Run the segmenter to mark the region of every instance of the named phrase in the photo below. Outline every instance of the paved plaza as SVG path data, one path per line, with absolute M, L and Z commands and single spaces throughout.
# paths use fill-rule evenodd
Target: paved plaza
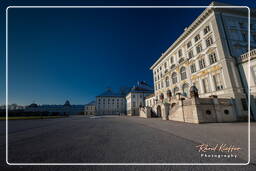
M 246 163 L 248 159 L 247 146 L 248 141 L 247 134 L 247 123 L 222 123 L 200 124 L 192 124 L 170 121 L 164 121 L 158 118 L 146 119 L 137 117 L 117 116 L 98 116 L 94 117 L 76 116 L 71 117 L 54 119 L 34 120 L 23 120 L 9 121 L 9 152 L 8 161 L 11 163 L 207 163 Z M 42 170 L 51 168 L 54 170 L 68 170 L 71 168 L 82 169 L 86 168 L 91 169 L 96 168 L 100 170 L 107 170 L 118 166 L 16 166 L 8 166 L 4 164 L 5 156 L 5 122 L 1 120 L 1 142 L 0 146 L 2 166 L 7 170 L 14 170 L 18 168 L 26 170 Z M 231 153 L 237 155 L 237 158 L 230 158 L 202 157 L 196 146 L 201 144 L 226 144 L 241 148 L 238 152 Z M 253 170 L 256 168 L 255 143 L 255 137 L 251 137 L 252 148 L 251 149 L 251 162 L 253 163 L 248 166 L 239 166 L 235 168 L 234 166 L 208 166 L 207 169 L 214 170 L 217 168 L 223 170 L 232 168 Z M 178 166 L 125 166 L 129 170 L 131 167 L 135 169 L 143 168 L 147 170 L 168 170 L 172 168 L 181 168 Z M 251 123 L 251 135 L 256 134 L 256 123 Z M 194 168 L 198 170 L 206 168 L 206 167 L 193 166 L 189 168 Z M 223 154 L 219 152 L 207 152 L 210 154 Z M 184 169 L 189 166 L 180 166 Z

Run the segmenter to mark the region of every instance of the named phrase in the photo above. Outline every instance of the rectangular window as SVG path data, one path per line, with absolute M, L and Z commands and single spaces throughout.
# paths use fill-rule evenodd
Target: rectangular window
M 190 70 L 191 68 L 191 73 L 195 73 L 196 71 L 196 66 L 194 62 L 192 65 L 191 63 Z
M 205 68 L 206 64 L 205 66 L 205 62 L 204 58 L 203 58 L 199 60 L 199 65 L 200 69 L 201 69 Z
M 193 50 L 192 50 L 188 52 L 189 59 L 194 57 L 193 52 Z
M 196 48 L 197 53 L 200 53 L 202 51 L 202 47 L 200 43 Z
M 208 37 L 210 38 L 206 39 L 206 46 L 208 47 L 212 45 L 213 44 L 213 40 L 212 37 Z
M 204 92 L 205 93 L 206 93 L 210 92 L 209 83 L 208 79 L 206 78 L 202 79 L 202 80 Z
M 182 57 L 182 51 L 181 48 L 178 52 L 179 57 Z
M 223 81 L 220 74 L 215 74 L 213 77 L 214 82 L 216 91 L 224 89 L 223 88 Z
M 177 83 L 177 76 L 173 76 L 175 77 L 172 77 L 172 82 L 173 84 Z
M 210 55 L 209 53 L 209 58 L 210 64 L 216 63 L 217 62 L 217 58 L 215 53 L 211 53 Z
M 187 48 L 189 48 L 193 45 L 192 44 L 190 40 L 187 44 Z
M 208 34 L 206 33 L 210 32 L 210 27 L 208 26 L 207 25 L 204 29 L 204 34 Z
M 242 34 L 242 39 L 243 41 L 247 41 L 247 33 L 244 32 L 240 33 Z
M 241 22 L 239 22 L 239 26 L 242 30 L 243 29 L 245 28 L 245 24 Z
M 171 63 L 173 63 L 173 57 L 171 57 L 170 60 Z
M 200 41 L 200 35 L 199 34 L 195 36 L 194 40 L 196 43 L 199 39 Z
M 133 102 L 132 104 L 133 106 L 131 107 L 136 107 L 136 102 Z

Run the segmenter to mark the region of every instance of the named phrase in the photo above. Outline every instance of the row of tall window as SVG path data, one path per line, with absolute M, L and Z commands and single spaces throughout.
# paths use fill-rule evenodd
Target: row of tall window
M 140 94 L 139 97 L 142 98 L 144 97 Z M 135 98 L 135 95 L 132 95 L 132 98 Z
M 208 26 L 206 26 L 203 30 L 204 35 L 205 35 L 211 31 L 209 24 Z M 195 43 L 198 42 L 201 38 L 200 34 L 198 34 L 194 37 L 194 41 Z M 187 44 L 187 48 L 190 48 L 192 46 L 192 42 L 190 40 Z
M 181 80 L 183 80 L 187 79 L 186 69 L 185 67 L 181 67 L 180 72 L 180 76 Z M 209 61 L 210 65 L 216 62 L 217 62 L 217 58 L 215 53 L 211 53 L 209 56 Z M 175 72 L 173 72 L 171 76 L 172 84 L 176 84 L 178 82 L 177 73 Z M 205 60 L 206 59 L 202 58 L 198 61 L 199 63 L 199 68 L 202 69 L 206 67 Z M 197 71 L 197 69 L 195 63 L 194 63 L 190 65 L 191 74 Z M 215 88 L 218 90 L 224 88 L 217 84 L 221 81 L 218 78 L 214 78 L 215 81 L 218 86 Z M 161 83 L 156 84 L 156 90 L 160 89 L 164 87 L 163 82 L 162 80 Z M 166 87 L 169 87 L 170 85 L 170 80 L 168 76 L 165 79 L 165 83 Z M 205 92 L 208 92 L 208 90 L 209 89 L 205 88 Z M 209 82 L 204 81 L 202 82 L 206 82 L 202 84 L 206 84 Z
M 166 72 L 168 68 L 167 63 L 166 61 L 163 65 L 164 66 L 160 66 L 155 72 L 154 70 L 155 80 L 155 81 L 159 80 L 163 76 L 162 72 Z M 206 47 L 208 47 L 212 45 L 213 44 L 213 40 L 211 36 L 209 36 L 205 41 Z M 196 46 L 196 50 L 197 54 L 202 52 L 203 48 L 201 43 Z M 210 27 L 208 24 L 203 30 L 203 34 L 205 35 L 211 31 Z M 178 57 L 182 58 L 184 54 L 182 49 L 179 49 L 177 54 L 178 56 Z M 194 38 L 194 42 L 197 43 L 201 38 L 200 34 L 197 34 Z M 189 50 L 191 51 L 188 51 L 188 57 L 189 59 L 194 57 L 194 55 L 193 50 Z M 175 67 L 176 66 L 171 64 L 174 64 L 174 58 L 173 56 L 169 58 L 172 69 L 173 68 Z M 189 49 L 192 45 L 192 41 L 189 41 L 187 44 L 187 49 Z M 180 62 L 182 62 L 182 60 L 177 61 Z M 184 62 L 184 59 L 183 60 Z M 163 69 L 165 70 L 162 70 Z
M 202 81 L 202 85 L 201 89 L 198 80 L 193 82 L 193 85 L 195 85 L 199 91 L 199 93 L 208 93 L 212 91 L 208 76 L 206 77 L 201 80 Z M 216 73 L 218 74 L 213 75 L 213 82 L 215 89 L 215 91 L 222 90 L 223 88 L 223 80 L 220 73 Z M 182 94 L 184 96 L 188 96 L 189 90 L 189 85 L 188 83 L 184 83 L 182 86 L 182 90 L 180 92 L 179 87 L 174 87 L 172 91 L 173 95 L 175 96 L 178 92 Z
M 111 103 L 112 102 L 106 102 L 108 103 L 103 102 L 102 104 L 105 105 L 106 104 L 110 105 Z M 100 105 L 101 103 L 102 102 L 98 102 L 98 105 Z M 117 105 L 118 107 L 119 103 L 119 102 L 116 103 Z M 113 101 L 112 104 L 114 105 L 115 104 Z M 120 105 L 123 105 L 123 103 L 120 103 Z
M 101 100 L 104 102 L 106 101 L 104 100 L 108 101 L 111 101 L 111 99 L 109 98 L 107 99 L 103 99 Z M 118 102 L 119 102 L 119 99 L 114 99 L 112 99 L 113 103 L 115 100 Z M 98 100 L 100 103 L 101 99 L 99 99 Z M 120 99 L 121 102 L 124 100 Z
M 160 67 L 160 71 L 160 75 L 157 75 L 157 73 L 159 72 L 158 68 L 157 70 L 158 71 L 153 73 L 158 76 L 155 77 L 155 81 L 160 80 L 158 79 L 162 78 L 163 75 L 161 71 L 162 69 L 162 67 Z M 213 40 L 212 37 L 210 37 L 206 39 L 206 46 L 208 47 L 212 45 L 213 44 Z M 202 47 L 202 46 L 200 43 L 196 48 L 196 52 L 199 53 L 203 50 Z M 193 49 L 192 51 L 191 49 L 188 53 L 188 55 L 189 59 L 194 57 Z M 167 69 L 167 62 L 164 63 L 164 68 Z M 170 57 L 170 62 L 173 63 L 174 59 L 173 61 L 173 57 Z M 178 51 L 180 52 L 178 53 L 182 55 L 182 51 Z M 179 61 L 180 64 L 183 61 Z M 203 66 L 205 64 L 202 64 L 202 68 Z M 175 68 L 175 65 L 171 65 L 174 66 Z
M 217 62 L 217 57 L 215 52 L 212 53 L 208 55 L 209 60 L 209 64 L 211 65 Z M 186 69 L 185 67 L 181 67 L 180 72 L 180 76 L 181 80 L 187 79 Z M 198 64 L 199 64 L 199 68 L 200 70 L 205 68 L 206 66 L 205 60 L 206 59 L 203 58 L 199 59 Z M 177 73 L 175 72 L 173 72 L 171 76 L 172 80 L 173 85 L 174 84 L 177 83 L 178 79 L 177 78 Z M 191 73 L 195 73 L 197 70 L 196 64 L 194 63 L 193 62 L 190 66 L 190 69 Z M 166 84 L 166 87 L 169 87 L 170 86 L 169 77 L 167 76 L 165 80 Z M 159 86 L 156 86 L 156 89 L 160 89 L 162 87 L 164 86 L 162 86 L 160 87 L 160 83 Z
M 208 55 L 209 63 L 211 65 L 217 62 L 217 57 L 215 52 L 212 53 Z M 202 58 L 198 60 L 199 66 L 199 68 L 200 70 L 205 68 L 206 66 L 205 58 Z M 191 73 L 195 73 L 197 70 L 195 63 L 191 64 L 190 67 Z

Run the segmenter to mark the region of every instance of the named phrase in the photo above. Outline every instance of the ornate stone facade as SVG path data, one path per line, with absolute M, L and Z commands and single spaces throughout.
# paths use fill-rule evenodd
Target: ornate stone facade
M 232 115 L 234 115 L 230 121 L 234 121 L 233 117 L 239 119 L 244 118 L 248 115 L 248 111 L 243 103 L 243 99 L 247 96 L 238 67 L 238 59 L 244 52 L 248 51 L 248 38 L 245 36 L 248 35 L 248 25 L 247 8 L 241 8 L 227 9 L 223 8 L 207 8 L 202 13 L 184 32 L 161 56 L 150 68 L 153 72 L 155 97 L 156 104 L 152 108 L 155 114 L 160 110 L 156 107 L 159 103 L 172 105 L 168 96 L 170 91 L 174 99 L 178 99 L 180 104 L 180 100 L 189 101 L 189 88 L 194 85 L 198 89 L 198 93 L 201 104 L 203 99 L 207 99 L 210 97 L 218 96 L 218 101 L 227 100 L 231 100 L 235 109 Z M 250 27 L 252 32 L 252 36 L 256 38 L 256 19 L 255 12 L 252 12 L 251 23 Z M 209 6 L 221 6 L 226 4 L 213 2 Z M 251 39 L 251 46 L 256 48 L 256 39 Z M 213 102 L 211 106 L 215 105 Z
M 119 93 L 115 93 L 110 89 L 108 89 L 108 90 L 101 94 L 97 96 L 96 97 L 96 115 L 117 115 L 124 114 L 126 111 L 126 105 L 125 96 Z

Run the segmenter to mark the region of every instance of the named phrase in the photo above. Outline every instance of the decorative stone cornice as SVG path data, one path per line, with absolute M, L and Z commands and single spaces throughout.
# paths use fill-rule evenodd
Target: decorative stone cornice
M 255 49 L 251 50 L 251 51 L 241 55 L 238 59 L 238 63 L 243 63 L 248 61 L 250 57 L 250 61 L 251 60 L 256 58 L 256 49 Z
M 198 17 L 197 18 L 182 34 L 161 56 L 151 67 L 150 69 L 152 70 L 155 66 L 161 62 L 163 58 L 167 56 L 169 53 L 170 52 L 178 45 L 192 32 L 211 14 L 213 10 L 211 4 L 210 5 L 210 6 L 204 10 L 200 16 Z
M 185 39 L 209 16 L 213 11 L 216 12 L 221 12 L 224 10 L 218 7 L 223 6 L 231 6 L 233 5 L 222 3 L 216 2 L 212 2 L 196 19 L 178 38 L 160 57 L 150 68 L 152 70 L 174 49 Z M 238 9 L 240 8 L 226 8 L 225 11 L 230 12 L 237 13 L 241 13 L 245 14 L 247 13 Z M 255 9 L 251 9 L 251 12 L 252 16 L 255 16 Z

